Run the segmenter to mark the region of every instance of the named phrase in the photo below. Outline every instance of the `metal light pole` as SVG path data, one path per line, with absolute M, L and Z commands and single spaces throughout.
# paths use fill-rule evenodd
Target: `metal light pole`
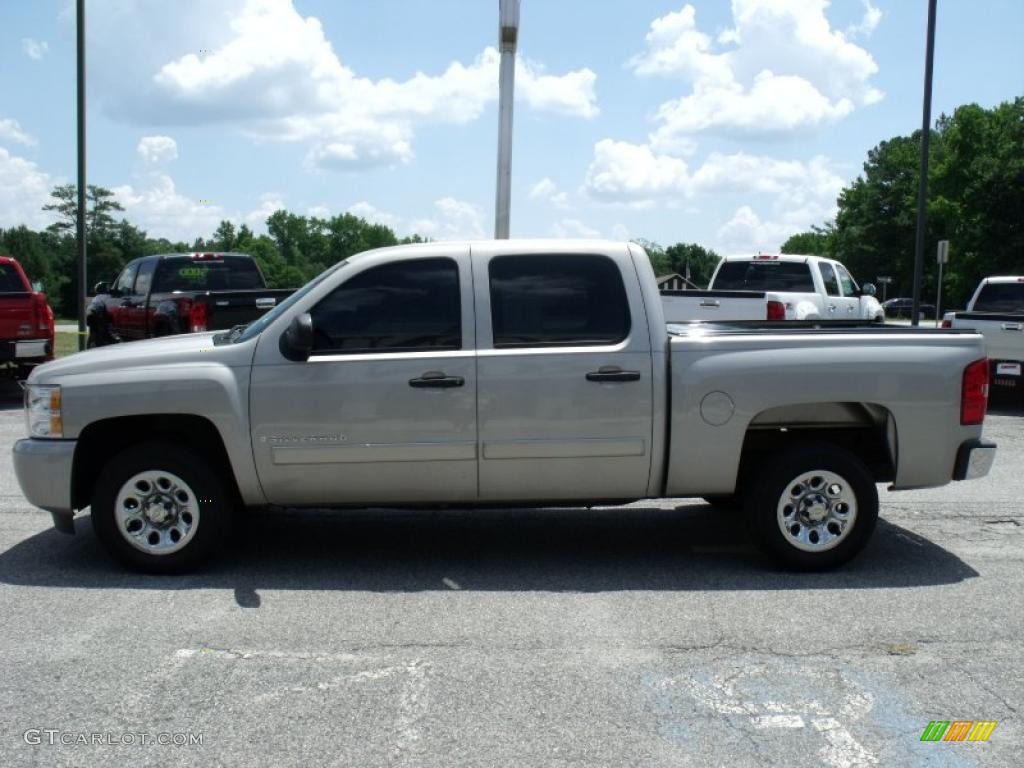
M 520 11 L 520 0 L 499 0 L 499 39 L 500 61 L 499 88 L 499 124 L 495 226 L 495 239 L 505 239 L 509 238 L 510 216 L 512 131 L 513 123 L 513 102 L 515 63 Z
M 920 166 L 920 174 L 918 196 L 912 307 L 912 325 L 919 325 L 919 314 L 926 227 L 927 184 L 930 137 L 930 123 L 936 8 L 936 0 L 929 0 L 928 15 L 924 90 Z
M 78 281 L 78 350 L 83 350 L 86 345 L 86 256 L 87 252 L 86 241 L 86 111 L 85 74 L 85 0 L 77 0 L 77 183 L 78 208 L 77 219 Z

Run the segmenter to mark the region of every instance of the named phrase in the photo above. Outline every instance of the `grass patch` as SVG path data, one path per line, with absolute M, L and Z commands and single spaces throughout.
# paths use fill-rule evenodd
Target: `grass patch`
M 55 357 L 61 358 L 78 352 L 78 334 L 75 332 L 61 332 L 57 331 L 55 335 Z

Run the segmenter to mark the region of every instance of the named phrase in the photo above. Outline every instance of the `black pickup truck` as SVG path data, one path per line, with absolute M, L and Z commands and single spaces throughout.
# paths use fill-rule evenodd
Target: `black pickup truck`
M 112 283 L 98 283 L 87 311 L 88 347 L 153 337 L 225 329 L 252 321 L 292 293 L 294 289 L 269 289 L 256 262 L 246 253 L 196 253 L 152 255 L 131 260 Z

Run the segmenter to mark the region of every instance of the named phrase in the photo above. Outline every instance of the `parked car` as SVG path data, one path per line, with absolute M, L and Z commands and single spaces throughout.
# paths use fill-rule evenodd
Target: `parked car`
M 29 380 L 26 405 L 31 437 L 16 442 L 13 463 L 28 501 L 51 512 L 58 530 L 74 532 L 73 512 L 89 507 L 96 535 L 116 558 L 134 568 L 165 573 L 189 568 L 217 552 L 237 509 L 261 507 L 598 504 L 661 497 L 701 496 L 742 505 L 759 544 L 786 565 L 802 569 L 830 568 L 850 559 L 869 541 L 878 513 L 877 482 L 896 490 L 934 486 L 987 474 L 996 446 L 981 439 L 989 371 L 978 333 L 890 327 L 832 328 L 699 325 L 667 331 L 654 274 L 645 252 L 635 244 L 594 241 L 506 241 L 404 245 L 367 252 L 340 262 L 244 329 L 175 337 L 89 351 L 36 368 Z
M 252 321 L 292 293 L 294 289 L 268 289 L 257 263 L 246 253 L 205 253 L 167 254 L 142 257 L 129 262 L 112 283 L 100 282 L 94 288 L 95 295 L 87 309 L 88 347 L 95 347 L 115 343 L 168 335 L 226 329 Z
M 719 263 L 705 292 L 673 292 L 665 298 L 664 309 L 668 322 L 679 322 L 753 319 L 800 320 L 885 321 L 885 312 L 875 297 L 875 286 L 866 282 L 862 289 L 840 262 L 817 256 L 756 254 L 724 257 Z
M 12 369 L 18 378 L 26 378 L 34 366 L 53 359 L 55 336 L 54 315 L 47 301 L 46 294 L 31 284 L 18 261 L 10 256 L 0 256 L 0 361 L 5 368 Z
M 893 298 L 881 303 L 886 319 L 912 319 L 913 302 L 913 298 Z M 929 319 L 935 319 L 936 307 L 930 304 L 922 303 L 919 306 L 919 321 Z
M 982 280 L 969 302 L 966 311 L 945 313 L 942 325 L 946 328 L 966 328 L 975 329 L 983 335 L 988 355 L 991 360 L 991 375 L 993 387 L 1008 392 L 1024 393 L 1024 308 L 1024 276 L 988 277 Z

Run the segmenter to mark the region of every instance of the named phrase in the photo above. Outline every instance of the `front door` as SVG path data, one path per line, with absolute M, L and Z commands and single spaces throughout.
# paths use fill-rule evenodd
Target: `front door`
M 496 255 L 486 244 L 472 249 L 477 301 L 480 457 L 480 496 L 483 501 L 528 501 L 641 498 L 646 495 L 650 469 L 652 428 L 652 367 L 650 338 L 635 270 L 628 252 L 612 256 L 563 252 L 522 255 Z
M 474 324 L 468 248 L 438 248 L 444 255 L 385 260 L 372 255 L 343 268 L 344 281 L 309 306 L 314 328 L 314 351 L 307 362 L 290 362 L 277 351 L 280 333 L 261 335 L 253 369 L 250 393 L 253 449 L 260 481 L 269 502 L 284 505 L 447 502 L 474 501 L 477 495 L 476 365 L 473 340 Z

